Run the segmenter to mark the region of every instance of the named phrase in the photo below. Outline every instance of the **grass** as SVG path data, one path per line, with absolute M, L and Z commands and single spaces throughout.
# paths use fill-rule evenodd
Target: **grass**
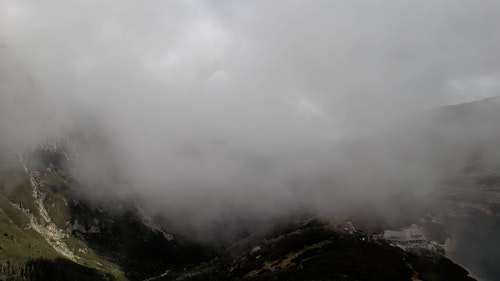
M 5 151 L 0 151 L 0 267 L 22 269 L 29 265 L 38 268 L 46 268 L 52 275 L 56 269 L 60 271 L 62 265 L 68 266 L 74 270 L 76 275 L 82 275 L 73 279 L 78 280 L 86 280 L 83 275 L 90 274 L 89 276 L 108 274 L 114 280 L 127 280 L 121 267 L 96 254 L 85 242 L 71 235 L 63 240 L 79 257 L 76 264 L 64 258 L 49 245 L 43 236 L 29 227 L 29 219 L 19 208 L 27 209 L 41 222 L 37 206 L 33 197 L 31 184 L 16 155 Z M 75 189 L 70 182 L 56 173 L 42 168 L 41 178 L 44 184 L 43 190 L 45 194 L 44 204 L 53 222 L 61 229 L 66 230 L 66 223 L 71 217 L 70 210 L 66 203 L 66 197 Z M 8 274 L 0 273 L 0 280 L 10 280 Z M 95 280 L 91 278 L 87 280 Z
M 61 261 L 65 259 L 51 247 L 41 235 L 32 229 L 28 228 L 29 222 L 25 214 L 14 207 L 8 198 L 4 195 L 0 193 L 0 265 L 7 262 L 16 264 L 20 267 L 31 262 L 43 260 L 46 267 L 53 268 L 59 268 Z M 79 255 L 78 264 L 73 265 L 73 269 L 77 269 L 83 275 L 93 271 L 88 271 L 83 268 L 87 268 L 113 276 L 113 280 L 127 280 L 123 272 L 122 268 L 98 255 L 83 241 L 71 235 L 64 240 L 70 248 Z M 51 265 L 47 265 L 48 261 L 53 261 L 57 264 Z M 79 252 L 78 249 L 86 249 L 86 252 Z M 87 280 L 85 278 L 74 280 Z
M 190 264 L 206 260 L 212 254 L 202 246 L 184 239 L 166 240 L 161 233 L 155 232 L 146 227 L 133 209 L 128 213 L 117 213 L 113 211 L 103 211 L 79 197 L 78 187 L 66 176 L 62 154 L 58 152 L 38 150 L 25 158 L 30 159 L 30 168 L 39 172 L 40 188 L 44 195 L 42 203 L 52 222 L 63 234 L 67 232 L 68 223 L 72 223 L 76 220 L 86 227 L 93 225 L 98 220 L 103 233 L 82 233 L 74 231 L 61 239 L 76 256 L 73 260 L 79 266 L 113 275 L 113 280 L 140 280 L 161 273 L 172 267 L 181 268 Z M 30 222 L 27 215 L 21 209 L 33 214 L 42 227 L 49 224 L 41 219 L 39 207 L 34 197 L 31 183 L 16 154 L 7 150 L 0 150 L 0 230 L 0 266 L 10 269 L 14 268 L 20 272 L 29 263 L 47 268 L 48 272 L 60 265 L 62 261 L 71 262 L 60 255 L 46 240 L 53 238 L 43 236 L 28 227 Z M 77 199 L 81 203 L 75 204 L 72 199 Z M 79 271 L 80 267 L 72 267 Z
M 0 230 L 1 228 L 0 237 L 0 262 L 8 260 L 24 261 L 35 258 L 55 258 L 60 256 L 45 240 L 40 234 L 28 227 L 28 219 L 24 214 L 12 206 L 8 200 L 4 195 L 0 194 Z
M 234 245 L 211 261 L 203 262 L 214 254 L 208 248 L 179 237 L 172 241 L 166 241 L 161 234 L 152 231 L 144 225 L 133 209 L 128 213 L 101 211 L 83 200 L 77 205 L 70 200 L 76 196 L 77 188 L 60 171 L 44 169 L 43 165 L 39 167 L 44 185 L 44 205 L 54 223 L 65 231 L 67 222 L 76 219 L 80 222 L 90 224 L 97 218 L 103 225 L 101 234 L 76 233 L 63 239 L 66 244 L 78 257 L 74 262 L 64 258 L 53 249 L 40 234 L 28 228 L 29 221 L 25 214 L 13 206 L 13 202 L 36 213 L 37 208 L 29 181 L 19 165 L 5 163 L 0 157 L 0 280 L 16 280 L 13 276 L 23 277 L 29 275 L 31 280 L 142 280 L 170 269 L 170 273 L 158 280 L 268 280 L 408 280 L 416 276 L 424 281 L 455 280 L 470 280 L 464 270 L 443 257 L 423 252 L 406 252 L 382 242 L 369 240 L 361 233 L 349 235 L 318 220 L 307 224 L 283 223 L 265 233 L 252 235 Z M 57 155 L 44 155 L 46 161 L 61 161 Z M 256 253 L 250 253 L 255 246 L 261 247 Z

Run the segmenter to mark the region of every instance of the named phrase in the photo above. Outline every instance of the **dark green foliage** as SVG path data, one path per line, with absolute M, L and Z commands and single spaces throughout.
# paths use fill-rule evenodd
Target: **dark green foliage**
M 155 280 L 363 280 L 410 280 L 413 276 L 425 281 L 454 280 L 472 280 L 464 269 L 436 253 L 418 252 L 405 252 L 384 242 L 371 239 L 362 232 L 370 233 L 382 224 L 371 216 L 358 233 L 350 235 L 320 220 L 303 219 L 300 223 L 283 220 L 276 223 L 275 227 L 263 233 L 245 234 L 240 241 L 227 248 L 224 253 L 218 252 L 212 248 L 179 236 L 172 240 L 166 239 L 163 234 L 148 227 L 133 202 L 109 202 L 91 203 L 79 196 L 77 186 L 64 172 L 63 158 L 56 152 L 38 151 L 36 166 L 42 171 L 39 179 L 43 181 L 44 203 L 52 220 L 59 228 L 71 230 L 71 235 L 65 238 L 65 244 L 79 256 L 77 260 L 80 264 L 62 258 L 39 233 L 26 227 L 30 221 L 19 209 L 28 209 L 38 216 L 30 184 L 20 167 L 0 166 L 0 280 L 142 280 L 160 275 L 169 269 L 168 274 Z M 434 233 L 443 234 L 429 227 Z
M 234 252 L 235 246 L 231 253 L 211 262 L 193 269 L 177 276 L 171 276 L 162 280 L 253 280 L 284 280 L 291 281 L 298 280 L 392 280 L 396 281 L 409 280 L 415 276 L 425 281 L 450 280 L 474 280 L 468 276 L 466 271 L 447 259 L 435 253 L 431 256 L 418 253 L 406 252 L 399 248 L 392 247 L 382 241 L 367 239 L 366 235 L 359 234 L 349 235 L 334 229 L 325 224 L 317 223 L 306 226 L 291 228 L 280 228 L 281 231 L 272 230 L 273 237 L 265 235 L 268 239 L 261 240 L 260 252 L 251 254 L 248 248 L 238 254 Z
M 38 281 L 44 281 L 48 280 L 55 281 L 88 281 L 111 280 L 115 280 L 114 277 L 108 274 L 104 274 L 96 270 L 85 267 L 71 261 L 64 259 L 48 260 L 50 259 L 36 259 L 34 260 L 29 260 L 26 262 L 14 262 L 9 260 L 2 263 L 0 263 L 0 275 L 5 279 L 0 279 L 0 280 L 11 281 L 17 280 Z
M 133 280 L 144 279 L 162 273 L 171 268 L 182 268 L 191 264 L 201 263 L 213 257 L 212 250 L 197 243 L 176 236 L 174 240 L 168 241 L 162 233 L 149 229 L 138 216 L 133 207 L 130 211 L 107 211 L 103 208 L 96 208 L 82 200 L 77 203 L 69 202 L 71 216 L 73 220 L 77 219 L 82 225 L 92 225 L 94 218 L 99 220 L 100 233 L 82 233 L 76 230 L 71 234 L 81 239 L 100 256 L 104 257 L 108 260 L 121 266 L 127 277 Z
M 300 230 L 289 234 L 283 239 L 278 239 L 276 242 L 269 245 L 269 249 L 265 249 L 269 252 L 268 258 L 275 259 L 280 257 L 291 252 L 297 251 L 309 245 L 323 241 L 330 237 L 333 233 L 322 227 L 311 227 L 306 229 Z

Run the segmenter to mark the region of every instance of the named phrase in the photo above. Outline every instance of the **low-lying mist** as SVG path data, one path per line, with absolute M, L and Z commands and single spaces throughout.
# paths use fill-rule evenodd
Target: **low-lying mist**
M 500 3 L 495 1 L 456 1 L 410 2 L 391 0 L 376 3 L 372 1 L 253 1 L 245 3 L 213 1 L 58 1 L 0 0 L 0 134 L 2 141 L 20 150 L 28 150 L 52 140 L 70 143 L 73 149 L 76 178 L 90 197 L 108 198 L 138 195 L 150 213 L 163 213 L 175 225 L 197 232 L 229 221 L 244 222 L 286 215 L 292 212 L 332 213 L 368 206 L 390 216 L 402 206 L 394 196 L 407 193 L 416 198 L 409 208 L 416 211 L 433 202 L 421 199 L 433 191 L 439 181 L 480 158 L 486 170 L 497 163 L 498 115 L 481 105 L 467 122 L 439 107 L 481 99 L 498 94 L 500 89 L 500 37 L 497 31 L 500 20 Z

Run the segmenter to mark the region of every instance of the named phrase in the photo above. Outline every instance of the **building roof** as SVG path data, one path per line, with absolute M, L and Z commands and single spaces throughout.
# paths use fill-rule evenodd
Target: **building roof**
M 406 228 L 399 231 L 387 230 L 384 231 L 383 239 L 395 242 L 411 242 L 413 241 L 422 242 L 426 241 L 426 237 L 423 233 L 422 229 L 415 225 L 412 225 L 408 228 Z

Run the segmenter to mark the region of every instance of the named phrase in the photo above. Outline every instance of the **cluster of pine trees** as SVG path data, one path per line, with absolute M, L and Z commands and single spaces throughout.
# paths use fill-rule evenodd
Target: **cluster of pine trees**
M 79 265 L 70 261 L 61 259 L 60 260 L 40 259 L 24 261 L 18 261 L 8 260 L 4 262 L 0 262 L 0 281 L 16 281 L 20 280 L 33 281 L 44 281 L 48 280 L 59 281 L 74 281 L 97 280 L 112 280 L 112 276 L 104 276 L 96 271 Z

